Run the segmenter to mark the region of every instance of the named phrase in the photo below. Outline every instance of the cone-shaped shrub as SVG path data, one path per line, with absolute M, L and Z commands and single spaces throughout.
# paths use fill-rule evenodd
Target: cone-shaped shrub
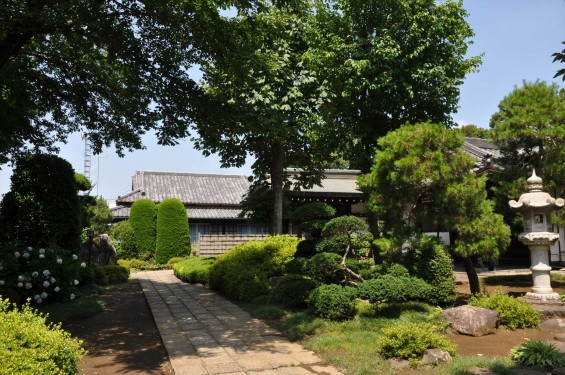
M 181 201 L 175 198 L 168 198 L 158 205 L 157 217 L 156 261 L 160 264 L 164 264 L 168 262 L 170 258 L 186 256 L 190 255 L 190 235 L 186 209 Z
M 131 208 L 129 221 L 135 235 L 139 256 L 140 258 L 145 259 L 151 258 L 155 255 L 156 231 L 155 223 L 156 215 L 156 205 L 152 200 L 146 199 L 141 199 L 134 202 Z

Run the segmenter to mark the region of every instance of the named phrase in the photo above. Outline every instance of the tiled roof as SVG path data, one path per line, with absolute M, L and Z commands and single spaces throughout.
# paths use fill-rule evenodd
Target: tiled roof
M 227 175 L 205 174 L 137 171 L 133 177 L 132 192 L 122 197 L 117 198 L 117 204 L 130 203 L 142 198 L 146 198 L 158 202 L 171 197 L 177 198 L 187 205 L 237 206 L 239 205 L 243 197 L 248 191 L 250 184 L 246 176 L 238 175 Z
M 312 188 L 306 189 L 301 189 L 301 191 L 289 191 L 288 195 L 321 195 L 351 197 L 360 197 L 363 195 L 359 189 L 356 181 L 361 172 L 358 170 L 326 170 L 324 173 L 325 178 L 321 182 L 321 186 L 314 185 Z
M 479 138 L 465 137 L 464 149 L 467 153 L 476 158 L 481 159 L 487 157 L 496 158 L 500 156 L 500 153 L 497 147 L 492 143 L 485 139 Z
M 189 207 L 187 210 L 187 215 L 189 219 L 241 219 L 239 216 L 242 210 L 238 208 L 222 207 L 194 207 L 196 208 Z M 130 207 L 122 206 L 117 206 L 111 209 L 111 211 L 115 219 L 125 219 L 129 218 L 130 212 Z

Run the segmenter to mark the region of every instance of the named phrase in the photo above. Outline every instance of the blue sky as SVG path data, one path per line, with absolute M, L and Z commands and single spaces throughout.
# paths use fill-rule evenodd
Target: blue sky
M 466 0 L 463 5 L 469 13 L 468 21 L 475 32 L 474 42 L 469 49 L 469 56 L 484 54 L 483 63 L 478 72 L 468 75 L 461 89 L 460 110 L 452 116 L 459 124 L 475 124 L 482 127 L 488 127 L 489 120 L 501 99 L 524 81 L 534 81 L 538 79 L 549 82 L 557 82 L 561 87 L 565 87 L 562 79 L 553 79 L 554 74 L 561 66 L 552 62 L 552 54 L 565 48 L 560 42 L 565 41 L 565 0 Z M 217 157 L 203 157 L 200 152 L 193 149 L 189 141 L 183 140 L 179 146 L 167 147 L 157 145 L 155 137 L 148 135 L 143 138 L 147 149 L 125 154 L 124 158 L 119 158 L 112 149 L 105 150 L 101 156 L 92 158 L 91 178 L 96 185 L 92 194 L 104 196 L 110 203 L 119 195 L 127 193 L 131 187 L 131 177 L 136 170 L 144 170 L 207 173 L 250 174 L 250 163 L 239 169 L 222 169 Z M 77 172 L 83 172 L 84 144 L 78 133 L 69 137 L 67 145 L 62 145 L 60 155 L 70 162 Z M 0 195 L 9 190 L 10 169 L 4 166 L 0 173 Z

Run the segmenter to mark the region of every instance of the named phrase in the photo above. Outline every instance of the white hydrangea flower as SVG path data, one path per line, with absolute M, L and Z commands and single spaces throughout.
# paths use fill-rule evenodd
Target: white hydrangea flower
M 31 256 L 30 255 L 29 252 L 24 252 L 23 255 L 24 258 L 27 259 Z
M 78 260 L 78 256 L 75 254 L 72 255 L 73 260 Z
M 37 300 L 41 298 L 37 293 L 34 297 L 34 300 Z
M 55 283 L 56 281 L 57 280 L 53 277 L 50 278 L 51 283 Z
M 63 262 L 64 261 L 60 258 L 57 258 L 56 262 L 59 264 L 62 264 Z
M 37 273 L 39 272 L 35 271 L 32 273 L 32 277 L 37 278 L 39 274 Z
M 44 269 L 43 274 L 45 277 L 49 277 L 50 276 L 50 272 L 49 270 L 45 270 Z
M 43 286 L 47 288 L 47 286 L 48 288 L 50 284 L 49 281 L 44 281 L 43 284 Z
M 58 293 L 60 290 L 60 289 L 58 286 L 54 288 L 54 291 Z
M 85 268 L 86 267 L 86 263 L 82 262 L 81 265 L 81 267 Z
M 74 300 L 75 298 L 75 294 L 71 294 L 70 297 L 71 300 Z
M 20 288 L 23 287 L 23 283 L 21 282 L 20 282 L 16 285 Z
M 79 285 L 79 281 L 75 279 L 74 281 L 74 285 Z
M 15 253 L 14 251 L 14 255 L 17 259 L 18 258 L 20 257 L 20 253 L 16 251 Z
M 19 275 L 18 277 L 18 281 L 24 281 L 25 277 L 23 275 Z
M 39 248 L 39 253 L 41 254 L 45 254 L 45 249 L 41 248 L 40 250 Z
M 43 300 L 41 297 L 37 299 L 36 302 L 37 304 L 41 304 L 43 301 Z
M 25 284 L 25 288 L 27 289 L 31 289 L 32 288 L 32 284 L 30 282 L 26 282 Z
M 4 280 L 0 280 L 0 286 L 2 286 L 6 283 L 5 282 Z
M 43 292 L 42 294 L 41 292 L 41 297 L 42 299 L 46 299 L 48 296 L 49 295 L 45 292 Z
M 28 251 L 32 251 L 34 249 L 31 247 L 27 247 L 27 248 Z
M 45 257 L 45 255 L 44 254 L 40 254 L 39 257 L 40 259 L 44 259 Z

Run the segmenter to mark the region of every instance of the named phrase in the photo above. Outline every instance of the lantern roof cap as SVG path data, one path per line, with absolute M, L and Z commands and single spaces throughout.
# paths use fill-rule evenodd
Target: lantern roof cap
M 517 202 L 514 200 L 509 201 L 509 206 L 513 209 L 519 211 L 530 211 L 542 209 L 545 211 L 550 211 L 561 208 L 565 205 L 565 201 L 560 198 L 556 199 L 546 192 L 542 191 L 543 183 L 541 178 L 535 174 L 535 170 L 534 170 L 531 177 L 527 180 L 529 192 L 522 194 Z

